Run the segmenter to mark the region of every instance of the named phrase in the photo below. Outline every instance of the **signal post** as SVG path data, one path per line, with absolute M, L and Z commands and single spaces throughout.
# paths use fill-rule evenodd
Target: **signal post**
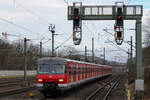
M 82 20 L 115 20 L 114 31 L 115 29 L 115 40 L 118 45 L 121 45 L 123 41 L 124 37 L 124 28 L 123 21 L 126 20 L 136 20 L 136 70 L 137 75 L 136 79 L 135 84 L 136 97 L 141 97 L 141 95 L 144 91 L 144 86 L 142 60 L 142 40 L 141 23 L 141 19 L 143 15 L 143 6 L 141 5 L 124 5 L 123 2 L 116 2 L 115 5 L 106 5 L 108 6 L 103 5 L 97 6 L 99 5 L 87 6 L 89 5 L 82 6 L 82 3 L 73 3 L 73 6 L 68 6 L 68 20 L 73 20 L 73 41 L 75 45 L 79 45 L 82 39 Z M 77 15 L 78 17 L 75 16 Z

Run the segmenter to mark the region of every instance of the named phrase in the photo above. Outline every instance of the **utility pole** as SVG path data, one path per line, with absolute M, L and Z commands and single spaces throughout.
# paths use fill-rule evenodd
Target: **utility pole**
M 130 77 L 129 78 L 130 74 L 130 53 L 129 48 L 127 54 L 128 52 L 128 59 L 127 63 L 128 71 L 128 80 Z
M 27 73 L 26 75 L 27 67 L 27 41 L 29 41 L 29 39 L 24 38 L 24 83 L 26 86 L 27 78 Z
M 87 62 L 87 46 L 85 46 L 85 62 Z
M 92 61 L 94 64 L 94 38 L 92 38 Z
M 132 41 L 132 35 L 131 38 L 131 62 L 132 64 L 133 54 L 133 41 L 132 43 L 133 39 Z
M 52 23 L 50 27 L 49 25 L 49 31 L 51 31 L 52 35 L 52 57 L 56 56 L 54 54 L 54 37 L 55 33 L 54 35 L 55 31 L 54 28 L 55 30 L 55 25 L 52 25 Z
M 104 55 L 103 53 L 104 57 L 104 66 L 105 64 L 105 47 L 104 50 Z
M 40 59 L 42 56 L 42 40 L 40 43 Z
M 133 75 L 134 71 L 133 64 L 133 49 L 132 36 L 131 37 L 130 43 L 131 42 L 130 44 L 131 46 L 130 59 L 130 68 L 131 72 L 130 70 L 131 74 L 130 72 L 131 78 L 131 80 L 135 79 L 133 77 L 134 73 Z

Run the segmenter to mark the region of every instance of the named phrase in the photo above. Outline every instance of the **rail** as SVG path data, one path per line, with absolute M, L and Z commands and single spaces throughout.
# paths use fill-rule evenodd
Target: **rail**
M 107 93 L 103 96 L 103 100 L 106 100 L 108 96 L 111 92 L 112 90 L 116 85 L 116 83 L 117 85 L 119 81 L 121 77 L 121 76 L 117 77 L 113 77 L 113 79 L 108 82 L 107 82 L 95 91 L 92 93 L 86 98 L 84 99 L 86 100 L 90 100 L 94 98 L 99 91 L 104 90 L 105 87 L 110 86 L 110 87 Z M 112 83 L 113 83 L 113 84 L 112 85 Z

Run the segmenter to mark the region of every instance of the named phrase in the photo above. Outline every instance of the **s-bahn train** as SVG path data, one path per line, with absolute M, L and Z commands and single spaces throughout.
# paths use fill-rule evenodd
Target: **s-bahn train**
M 84 62 L 73 60 L 63 58 L 53 57 L 46 57 L 44 58 L 40 58 L 37 62 L 38 67 L 36 79 L 36 85 L 38 90 L 45 95 L 53 93 L 56 91 L 62 91 L 67 90 L 72 88 L 77 87 L 82 84 L 87 83 L 90 81 L 106 76 L 113 74 L 112 73 L 112 68 L 111 66 L 95 64 L 86 62 Z

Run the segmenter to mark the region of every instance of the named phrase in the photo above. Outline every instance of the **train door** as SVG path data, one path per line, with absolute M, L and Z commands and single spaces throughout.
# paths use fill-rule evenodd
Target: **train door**
M 81 71 L 80 66 L 79 64 L 78 69 L 78 79 L 80 82 L 80 78 L 82 77 L 80 77 L 81 73 L 80 69 Z
M 91 65 L 89 70 L 90 74 L 90 79 L 92 75 L 91 71 L 92 73 L 91 69 L 92 71 L 92 67 Z
M 87 67 L 87 76 L 89 79 L 89 64 Z
M 68 61 L 66 64 L 67 74 L 67 80 L 69 84 L 71 81 L 71 65 Z
M 88 77 L 89 74 L 88 73 L 88 65 L 86 65 L 86 74 L 88 79 L 89 75 Z
M 87 65 L 85 63 L 85 80 L 87 77 Z
M 82 82 L 83 78 L 83 64 L 80 64 L 80 69 L 81 73 L 80 71 L 81 75 L 81 79 L 80 79 Z
M 86 68 L 86 78 L 88 78 L 88 67 L 89 66 L 85 65 L 86 66 L 85 70 Z
M 84 80 L 84 68 L 83 70 L 84 66 L 83 63 L 81 68 L 82 68 L 81 72 L 82 70 L 81 74 L 82 72 L 82 80 Z
M 73 82 L 76 82 L 76 66 L 74 62 L 73 67 Z
M 102 75 L 105 75 L 105 68 L 103 66 L 102 71 Z
M 86 77 L 86 67 L 84 63 L 83 67 L 84 66 L 83 68 L 84 72 L 84 81 Z
M 84 78 L 83 79 L 85 80 L 85 63 L 83 66 L 83 76 Z
M 93 77 L 93 66 L 91 66 L 91 77 Z
M 81 68 L 82 68 L 81 72 L 82 70 L 82 80 L 84 80 L 84 65 L 83 63 Z
M 94 77 L 94 66 L 92 66 L 92 77 Z
M 95 69 L 96 65 L 95 67 L 94 65 L 93 70 L 94 78 L 96 76 Z
M 76 66 L 76 82 L 80 81 L 79 80 L 79 77 L 78 79 L 79 76 L 78 77 L 79 74 L 79 68 L 78 70 L 79 67 L 77 63 Z
M 99 76 L 100 71 L 100 67 L 98 65 L 96 72 L 97 72 L 97 76 Z
M 82 64 L 80 64 L 80 82 L 82 79 Z
M 73 73 L 74 75 L 73 68 L 73 63 L 71 63 L 71 82 L 73 82 Z
M 96 76 L 98 76 L 98 68 L 97 67 L 95 68 Z
M 91 76 L 91 66 L 89 66 L 89 79 Z
M 101 67 L 99 65 L 98 70 L 98 76 L 101 75 Z

